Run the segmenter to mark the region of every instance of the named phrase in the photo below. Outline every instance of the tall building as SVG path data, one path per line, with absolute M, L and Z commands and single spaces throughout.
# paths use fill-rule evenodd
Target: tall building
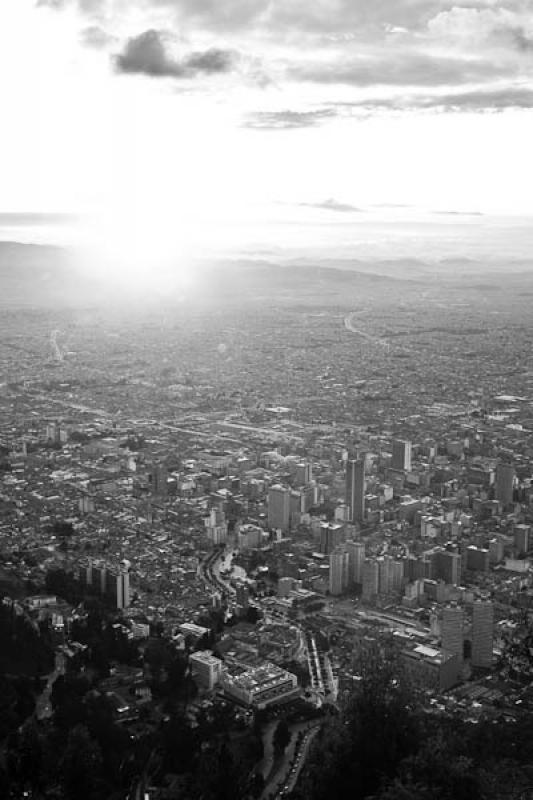
M 326 554 L 332 553 L 339 545 L 343 543 L 345 536 L 343 525 L 336 523 L 322 523 L 320 527 L 320 552 Z
M 90 562 L 84 573 L 81 576 L 85 583 L 117 608 L 121 609 L 129 607 L 130 603 L 130 590 L 129 573 L 127 569 L 114 570 L 109 569 L 102 565 Z
M 391 556 L 387 555 L 378 558 L 379 593 L 386 595 L 390 593 L 391 589 L 390 585 L 391 571 L 391 564 L 393 560 Z
M 464 613 L 462 608 L 457 606 L 447 606 L 442 610 L 441 635 L 441 639 L 442 649 L 450 653 L 457 655 L 462 662 L 463 657 L 463 642 L 464 620 Z
M 513 490 L 515 473 L 513 465 L 501 462 L 497 466 L 496 471 L 495 492 L 495 496 L 498 501 L 501 502 L 504 508 L 512 504 L 513 498 Z
M 481 548 L 471 545 L 466 548 L 466 566 L 468 570 L 477 571 L 488 572 L 490 559 L 489 550 L 484 548 Z
M 338 549 L 330 554 L 329 563 L 330 561 L 329 588 L 330 594 L 335 595 L 340 595 L 345 591 L 348 585 L 349 561 L 348 553 L 343 549 Z
M 488 601 L 474 601 L 473 606 L 472 629 L 472 665 L 476 667 L 490 668 L 492 666 L 493 654 L 493 640 L 494 608 L 492 602 Z
M 364 456 L 358 460 L 352 459 L 347 462 L 346 473 L 346 503 L 350 508 L 350 522 L 360 522 L 364 520 L 365 504 L 365 460 Z
M 278 529 L 287 532 L 290 526 L 290 490 L 280 485 L 275 485 L 269 488 L 268 499 L 268 523 L 271 528 Z
M 514 528 L 514 545 L 520 555 L 528 553 L 530 544 L 530 536 L 531 526 L 524 524 L 517 524 Z
M 220 677 L 223 665 L 221 660 L 217 658 L 209 651 L 197 651 L 190 656 L 190 662 L 192 677 L 198 685 L 209 690 L 213 689 Z
M 435 549 L 432 554 L 432 573 L 431 577 L 437 580 L 442 580 L 448 584 L 458 585 L 461 580 L 461 568 L 462 560 L 460 554 L 450 550 Z
M 216 508 L 212 508 L 209 517 L 205 520 L 207 536 L 213 545 L 226 544 L 227 538 L 228 526 L 225 517 L 225 513 L 221 510 Z
M 151 485 L 152 494 L 159 496 L 164 497 L 168 494 L 168 472 L 166 466 L 161 463 L 155 463 L 152 467 L 149 478 Z
M 411 463 L 412 445 L 410 441 L 404 440 L 394 440 L 392 448 L 392 460 L 391 465 L 393 469 L 401 471 L 411 471 Z
M 311 483 L 312 477 L 312 467 L 311 463 L 307 462 L 303 462 L 296 465 L 295 476 L 295 481 L 296 485 L 300 486 L 304 486 Z
M 363 573 L 363 567 L 365 559 L 365 546 L 364 542 L 358 541 L 349 541 L 345 544 L 349 559 L 349 580 L 354 583 L 362 583 Z
M 362 592 L 362 598 L 366 601 L 373 601 L 379 592 L 379 566 L 377 560 L 375 559 L 366 558 L 363 565 Z

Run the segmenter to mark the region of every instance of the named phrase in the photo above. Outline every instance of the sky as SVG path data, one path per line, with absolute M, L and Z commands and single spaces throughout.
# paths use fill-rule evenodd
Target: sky
M 353 258 L 529 257 L 533 244 L 533 0 L 233 0 L 0 0 L 0 160 L 0 239 L 82 244 L 100 263 L 126 270 L 146 264 L 213 254 L 264 257 L 309 256 Z

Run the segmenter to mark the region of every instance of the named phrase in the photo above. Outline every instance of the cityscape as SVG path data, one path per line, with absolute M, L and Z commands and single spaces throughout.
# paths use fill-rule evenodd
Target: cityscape
M 0 800 L 533 800 L 533 159 L 533 2 L 523 0 L 0 0 L 0 457 Z

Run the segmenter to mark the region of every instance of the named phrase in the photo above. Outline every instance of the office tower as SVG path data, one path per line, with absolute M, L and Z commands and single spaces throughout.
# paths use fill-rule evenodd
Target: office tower
M 347 462 L 346 473 L 346 503 L 350 508 L 350 522 L 360 522 L 364 520 L 365 502 L 365 456 L 358 460 L 352 459 Z
M 280 485 L 270 487 L 268 495 L 268 523 L 271 528 L 280 529 L 284 532 L 289 531 L 290 521 L 290 491 Z
M 347 588 L 348 584 L 349 557 L 347 552 L 342 549 L 338 549 L 330 554 L 329 563 L 330 561 L 329 590 L 331 595 L 340 595 Z
M 116 597 L 116 602 L 117 608 L 128 608 L 130 604 L 130 593 L 129 572 L 124 569 L 115 575 Z
M 462 662 L 463 656 L 463 641 L 464 613 L 462 608 L 457 606 L 448 606 L 443 609 L 442 615 L 441 632 L 441 641 L 442 649 L 446 651 L 457 655 Z
M 392 460 L 391 465 L 393 469 L 401 471 L 411 471 L 411 463 L 412 445 L 410 441 L 402 440 L 394 440 L 392 448 Z
M 363 565 L 362 594 L 363 600 L 368 601 L 374 600 L 379 590 L 379 566 L 377 560 L 366 558 Z
M 152 467 L 150 475 L 152 494 L 163 497 L 166 497 L 168 493 L 168 472 L 166 466 L 160 463 L 155 463 Z
M 488 601 L 474 601 L 473 606 L 472 631 L 472 666 L 476 667 L 489 668 L 492 666 L 493 654 L 493 634 L 494 610 L 492 602 Z
M 246 525 L 241 525 L 238 531 L 237 538 L 238 548 L 241 550 L 255 549 L 261 546 L 262 541 L 263 531 L 260 527 L 250 524 L 244 524 Z
M 312 467 L 311 463 L 307 462 L 303 462 L 296 465 L 295 478 L 295 482 L 297 486 L 302 486 L 307 485 L 311 482 L 312 478 Z
M 363 573 L 363 567 L 365 559 L 365 546 L 364 542 L 356 541 L 349 541 L 345 544 L 349 559 L 349 580 L 354 583 L 362 583 Z
M 525 524 L 517 524 L 514 528 L 514 544 L 519 555 L 528 554 L 530 542 L 530 526 Z
M 191 673 L 193 678 L 198 685 L 208 690 L 212 690 L 218 681 L 220 677 L 223 665 L 221 660 L 217 658 L 209 651 L 197 651 L 191 655 L 189 659 L 191 668 Z
M 212 508 L 209 516 L 206 520 L 206 529 L 207 535 L 212 544 L 215 546 L 226 543 L 227 539 L 228 526 L 225 517 L 225 513 L 221 510 L 216 508 Z
M 471 545 L 466 548 L 466 566 L 468 570 L 477 571 L 488 572 L 489 568 L 489 550 L 487 549 L 475 547 L 474 545 Z
M 303 505 L 304 499 L 302 493 L 297 490 L 290 490 L 289 495 L 289 523 L 291 528 L 296 527 L 300 522 L 300 518 L 303 511 Z
M 399 592 L 403 589 L 404 579 L 404 560 L 393 560 L 390 567 L 390 591 L 395 593 Z
M 378 569 L 379 593 L 386 595 L 390 593 L 390 578 L 391 564 L 392 560 L 391 556 L 386 555 L 378 558 Z
M 320 553 L 329 554 L 335 550 L 339 545 L 343 543 L 345 536 L 343 525 L 334 523 L 322 523 L 320 527 Z
M 489 541 L 489 562 L 492 564 L 496 564 L 502 561 L 504 556 L 504 543 L 499 537 L 495 537 Z
M 461 580 L 461 568 L 462 560 L 460 554 L 452 551 L 438 549 L 433 552 L 432 563 L 433 568 L 431 577 L 437 580 L 442 580 L 448 584 L 458 585 Z
M 513 498 L 513 492 L 514 478 L 515 474 L 513 465 L 500 462 L 497 466 L 496 471 L 495 492 L 495 496 L 498 501 L 501 502 L 504 508 L 512 504 Z

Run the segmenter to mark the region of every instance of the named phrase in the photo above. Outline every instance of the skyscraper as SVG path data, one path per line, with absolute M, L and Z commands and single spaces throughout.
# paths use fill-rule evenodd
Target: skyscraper
M 502 503 L 504 508 L 512 504 L 513 498 L 513 489 L 515 472 L 512 464 L 500 462 L 497 466 L 496 471 L 495 495 L 497 500 Z
M 320 527 L 320 552 L 327 554 L 331 553 L 345 540 L 344 525 L 333 523 L 322 523 Z
M 330 560 L 329 589 L 331 595 L 340 595 L 348 587 L 348 579 L 349 557 L 347 552 L 343 549 L 339 548 L 330 554 Z
M 391 465 L 393 469 L 401 471 L 411 471 L 411 463 L 412 445 L 410 441 L 404 440 L 394 440 L 392 448 L 392 461 Z
M 442 648 L 446 651 L 457 655 L 462 662 L 463 656 L 463 641 L 464 613 L 462 608 L 457 606 L 448 606 L 443 609 L 442 615 L 441 632 L 441 640 Z
M 365 557 L 365 546 L 364 542 L 356 541 L 349 541 L 345 544 L 349 559 L 349 580 L 354 583 L 362 583 L 363 575 L 363 568 Z
M 442 580 L 449 584 L 458 585 L 461 580 L 461 567 L 462 559 L 460 554 L 449 550 L 435 549 L 432 554 L 432 577 L 437 580 Z
M 164 497 L 168 494 L 168 472 L 166 466 L 160 462 L 153 465 L 150 475 L 151 486 L 153 495 Z
M 473 606 L 472 631 L 472 665 L 476 667 L 490 668 L 492 666 L 493 654 L 493 634 L 494 610 L 492 602 L 488 601 L 474 601 Z
M 268 499 L 268 523 L 271 528 L 280 529 L 284 532 L 289 531 L 290 519 L 290 490 L 280 485 L 275 485 L 269 488 Z
M 350 508 L 350 522 L 360 522 L 364 520 L 365 502 L 365 461 L 364 456 L 358 460 L 352 459 L 347 462 L 346 473 L 346 503 Z
M 379 566 L 377 560 L 367 558 L 364 562 L 363 567 L 362 590 L 362 598 L 366 601 L 374 600 L 379 590 Z

